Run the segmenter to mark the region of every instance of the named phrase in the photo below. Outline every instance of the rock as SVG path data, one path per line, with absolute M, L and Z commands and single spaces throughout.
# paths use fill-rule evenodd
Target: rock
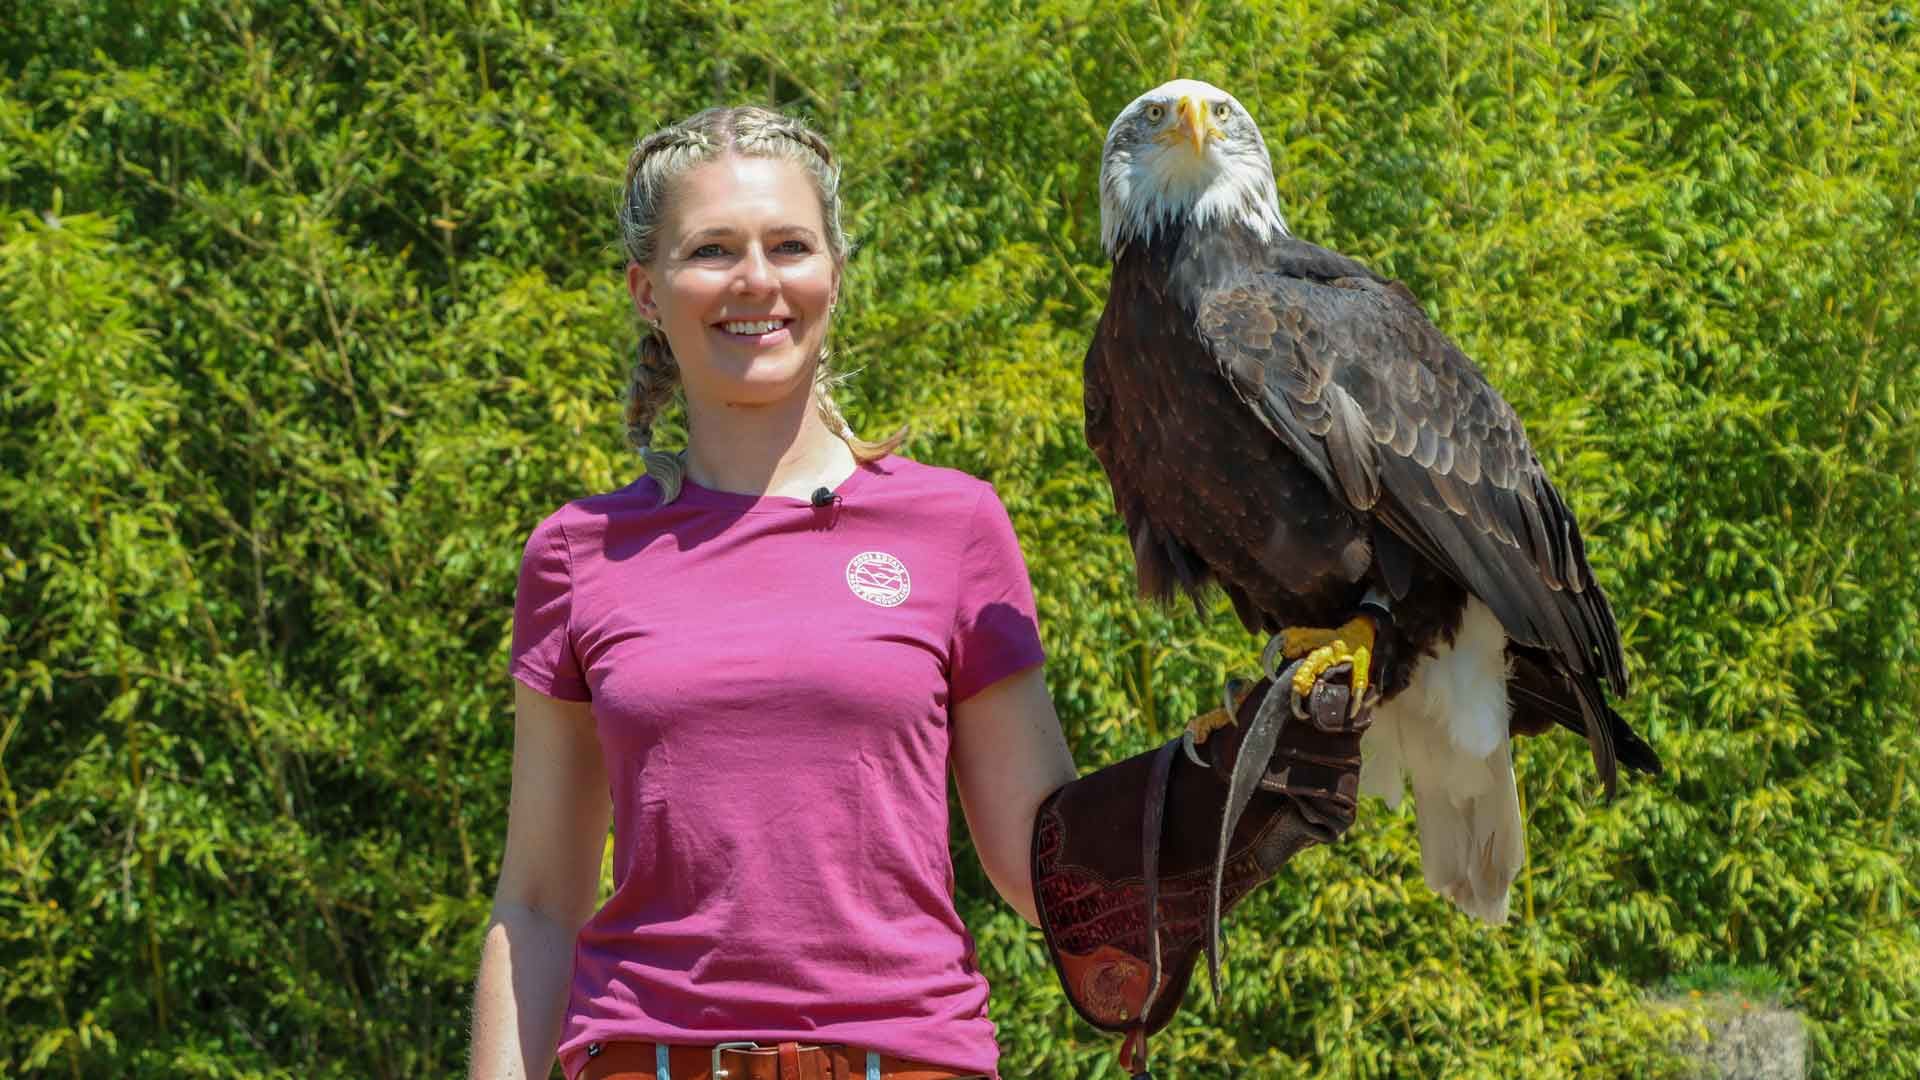
M 1666 1006 L 1694 1013 L 1707 1030 L 1704 1042 L 1697 1035 L 1682 1042 L 1679 1052 L 1701 1065 L 1696 1075 L 1709 1080 L 1805 1080 L 1807 1030 L 1800 1014 L 1788 1008 L 1730 993 L 1693 996 L 1665 1002 Z

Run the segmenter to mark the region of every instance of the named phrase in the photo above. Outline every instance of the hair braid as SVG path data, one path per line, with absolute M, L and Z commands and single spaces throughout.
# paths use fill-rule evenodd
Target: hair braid
M 677 498 L 684 475 L 684 462 L 680 454 L 663 452 L 652 448 L 652 426 L 659 413 L 672 399 L 679 382 L 678 366 L 663 335 L 650 328 L 641 338 L 636 350 L 636 359 L 630 374 L 627 393 L 626 419 L 628 441 L 642 456 L 646 473 L 654 478 L 661 488 L 663 506 Z
M 895 451 L 908 438 L 909 430 L 905 424 L 885 438 L 877 441 L 864 440 L 854 432 L 832 396 L 832 388 L 847 380 L 848 376 L 833 372 L 827 362 L 827 357 L 823 355 L 817 369 L 813 388 L 817 411 L 829 430 L 841 438 L 851 449 L 857 461 L 864 463 L 874 461 Z

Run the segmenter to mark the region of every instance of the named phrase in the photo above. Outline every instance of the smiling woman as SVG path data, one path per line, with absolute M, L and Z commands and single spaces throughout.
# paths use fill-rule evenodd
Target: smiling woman
M 972 942 L 956 911 L 945 792 L 950 767 L 986 872 L 1009 904 L 1033 919 L 1028 840 L 1039 801 L 1076 775 L 1040 671 L 1042 655 L 1026 568 L 1006 512 L 989 484 L 893 454 L 904 432 L 877 443 L 858 439 L 830 397 L 825 349 L 847 249 L 838 211 L 838 170 L 824 140 L 794 120 L 752 107 L 707 111 L 644 138 L 630 156 L 621 216 L 631 305 L 644 326 L 626 416 L 647 474 L 619 490 L 568 503 L 532 531 L 517 586 L 511 671 L 518 683 L 508 839 L 476 991 L 471 1077 L 544 1076 L 557 1053 L 570 1078 L 877 1077 L 937 1080 L 994 1074 L 999 1051 Z M 677 389 L 684 394 L 690 440 L 680 454 L 653 447 L 652 420 Z M 614 893 L 597 903 L 598 870 L 608 818 L 614 825 Z

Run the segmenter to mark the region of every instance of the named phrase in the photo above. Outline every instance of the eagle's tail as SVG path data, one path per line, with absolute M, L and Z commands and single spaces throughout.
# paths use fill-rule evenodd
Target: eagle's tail
M 1373 725 L 1363 740 L 1362 788 L 1397 805 L 1405 781 L 1412 780 L 1424 875 L 1428 885 L 1472 915 L 1496 926 L 1507 919 L 1509 887 L 1525 860 L 1524 831 L 1509 749 L 1506 634 L 1489 608 L 1472 598 L 1454 641 L 1417 665 L 1408 688 L 1376 709 Z

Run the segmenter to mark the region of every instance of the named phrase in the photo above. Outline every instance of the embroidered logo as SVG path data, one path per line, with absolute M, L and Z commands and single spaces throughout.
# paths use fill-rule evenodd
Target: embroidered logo
M 910 593 L 910 576 L 905 566 L 895 557 L 884 552 L 868 551 L 854 556 L 847 565 L 846 578 L 849 588 L 859 598 L 877 606 L 892 607 L 904 602 Z

